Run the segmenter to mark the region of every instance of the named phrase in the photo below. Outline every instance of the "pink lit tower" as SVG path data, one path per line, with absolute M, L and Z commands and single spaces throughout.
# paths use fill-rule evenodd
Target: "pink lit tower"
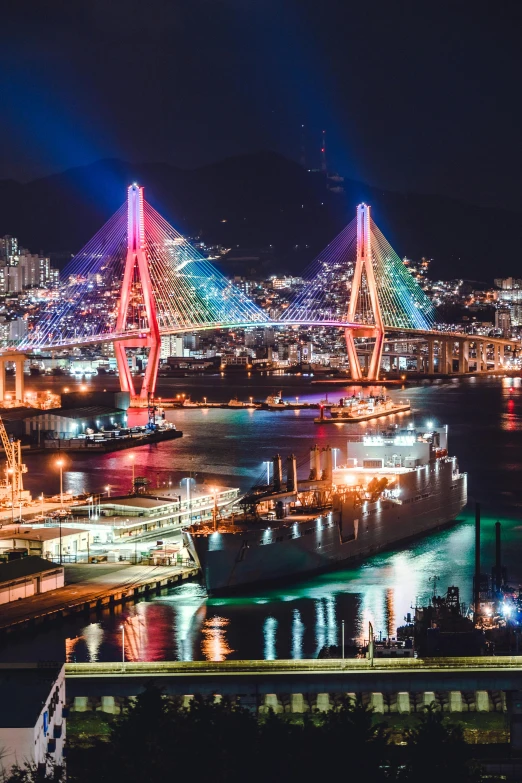
M 147 347 L 150 349 L 146 371 L 139 397 L 146 399 L 149 393 L 153 393 L 156 385 L 160 356 L 161 341 L 158 324 L 156 307 L 146 252 L 143 188 L 133 183 L 128 189 L 128 225 L 127 252 L 116 325 L 116 334 L 126 335 L 120 339 L 116 338 L 114 345 L 122 391 L 128 391 L 133 398 L 137 396 L 126 353 L 127 348 Z M 130 319 L 136 308 L 136 301 L 139 297 L 145 317 L 136 330 L 136 335 L 128 336 L 131 328 L 136 328 L 136 323 L 130 326 Z

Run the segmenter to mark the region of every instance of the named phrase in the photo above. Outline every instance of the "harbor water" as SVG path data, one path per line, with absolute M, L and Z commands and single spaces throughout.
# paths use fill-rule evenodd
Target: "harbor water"
M 34 635 L 14 639 L 0 648 L 1 660 L 121 660 L 122 623 L 125 629 L 125 655 L 128 660 L 206 660 L 315 657 L 323 646 L 339 644 L 343 620 L 347 639 L 366 639 L 370 620 L 377 634 L 392 636 L 416 603 L 427 601 L 435 583 L 439 593 L 452 583 L 460 586 L 462 600 L 470 601 L 474 555 L 473 502 L 480 501 L 483 511 L 482 570 L 490 570 L 494 555 L 494 522 L 501 519 L 503 535 L 503 556 L 511 584 L 522 583 L 522 494 L 519 486 L 522 467 L 522 387 L 520 379 L 466 378 L 389 390 L 395 401 L 411 400 L 412 413 L 358 425 L 315 425 L 316 410 L 273 412 L 255 410 L 195 409 L 167 411 L 167 416 L 185 433 L 181 440 L 134 449 L 136 475 L 148 476 L 153 487 L 175 486 L 190 473 L 199 481 L 239 487 L 243 492 L 267 474 L 263 463 L 279 451 L 283 457 L 292 452 L 302 459 L 314 443 L 339 448 L 343 457 L 347 433 L 370 432 L 391 423 L 414 423 L 417 428 L 449 424 L 449 451 L 469 475 L 470 506 L 454 526 L 342 570 L 304 580 L 233 597 L 210 599 L 199 584 L 186 584 L 163 595 L 122 608 L 89 622 L 79 618 Z M 328 394 L 332 401 L 351 391 L 351 387 L 314 385 L 306 378 L 271 377 L 207 378 L 164 380 L 158 395 L 190 394 L 193 400 L 261 399 L 280 389 L 286 399 L 317 402 Z M 132 477 L 129 451 L 87 458 L 70 457 L 64 490 L 101 492 L 109 484 L 113 493 L 129 491 Z M 29 457 L 28 487 L 35 493 L 55 479 L 51 456 Z M 132 415 L 144 418 L 144 411 Z

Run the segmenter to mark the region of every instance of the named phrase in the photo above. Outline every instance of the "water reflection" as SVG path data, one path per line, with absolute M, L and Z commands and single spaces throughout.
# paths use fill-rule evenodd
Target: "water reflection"
M 3 660 L 34 660 L 36 656 L 53 661 L 65 649 L 69 660 L 121 660 L 121 622 L 126 626 L 126 653 L 135 660 L 314 657 L 322 646 L 339 643 L 341 622 L 345 621 L 345 639 L 366 640 L 370 620 L 377 634 L 392 635 L 414 605 L 428 600 L 432 589 L 428 577 L 438 576 L 439 591 L 454 583 L 461 588 L 461 601 L 470 602 L 473 568 L 473 525 L 471 513 L 464 523 L 403 547 L 401 551 L 380 554 L 358 565 L 281 588 L 261 590 L 253 595 L 210 600 L 198 585 L 183 585 L 165 596 L 124 608 L 119 614 L 104 616 L 91 626 L 80 620 L 38 634 L 37 640 L 10 640 L 8 649 L 0 650 Z M 519 520 L 505 518 L 522 514 L 522 495 L 519 487 L 522 421 L 522 384 L 519 380 L 464 379 L 391 392 L 396 399 L 409 398 L 414 409 L 413 422 L 420 426 L 429 418 L 450 425 L 450 453 L 457 454 L 461 468 L 469 472 L 469 497 L 484 504 L 482 559 L 488 571 L 494 559 L 494 523 L 499 516 L 503 521 L 503 556 L 511 581 L 522 580 L 522 532 Z M 181 479 L 190 467 L 201 479 L 207 477 L 247 489 L 259 475 L 260 467 L 275 452 L 303 454 L 316 442 L 346 451 L 347 427 L 313 425 L 314 411 L 273 415 L 266 411 L 168 411 L 185 436 L 178 441 L 135 450 L 137 473 L 158 481 Z M 99 489 L 109 482 L 115 490 L 128 490 L 130 475 L 126 455 L 114 454 L 90 460 L 73 457 L 71 480 L 78 489 Z M 58 492 L 59 474 L 48 461 L 34 457 L 27 477 L 37 493 L 52 480 Z M 212 393 L 213 398 L 264 398 L 275 389 L 272 379 L 264 391 L 256 391 L 241 379 Z M 297 383 L 282 378 L 284 396 L 318 400 L 325 397 L 325 391 L 300 389 Z M 208 394 L 208 378 L 191 383 L 201 385 L 201 393 L 192 392 L 193 400 Z M 330 396 L 336 399 L 347 391 L 337 386 Z M 179 379 L 177 391 L 187 391 L 186 379 Z M 372 424 L 353 431 L 371 431 Z
M 229 645 L 226 636 L 227 627 L 230 621 L 226 618 L 215 616 L 203 622 L 201 649 L 206 659 L 212 661 L 224 661 L 230 654 L 234 652 Z
M 292 632 L 292 659 L 301 659 L 304 657 L 303 652 L 303 640 L 305 627 L 301 618 L 300 612 L 297 608 L 293 610 Z
M 100 623 L 93 623 L 85 629 L 83 636 L 87 649 L 89 658 L 88 657 L 89 662 L 95 662 L 99 660 L 100 649 L 104 636 L 104 631 Z
M 87 626 L 78 637 L 67 640 L 67 659 L 83 660 L 119 659 L 121 655 L 121 633 L 118 626 L 123 622 L 125 630 L 125 653 L 128 660 L 206 660 L 220 661 L 230 658 L 289 658 L 316 657 L 321 648 L 340 645 L 341 623 L 345 622 L 345 639 L 363 643 L 367 640 L 370 621 L 377 636 L 395 636 L 406 615 L 416 603 L 422 604 L 429 600 L 432 588 L 428 578 L 436 574 L 442 591 L 452 584 L 460 585 L 462 601 L 470 601 L 473 560 L 473 523 L 469 521 L 418 542 L 405 551 L 386 553 L 373 557 L 359 566 L 325 575 L 280 589 L 274 588 L 257 595 L 210 599 L 199 585 L 182 585 L 169 595 L 123 609 L 122 618 L 113 617 Z M 493 519 L 483 519 L 485 562 L 488 558 L 488 536 L 491 543 L 489 557 L 493 558 Z M 505 529 L 506 546 L 510 537 L 520 538 L 519 526 L 512 521 Z
M 270 616 L 265 619 L 263 630 L 264 642 L 264 656 L 265 660 L 274 660 L 277 658 L 276 649 L 276 637 L 278 622 L 274 617 Z

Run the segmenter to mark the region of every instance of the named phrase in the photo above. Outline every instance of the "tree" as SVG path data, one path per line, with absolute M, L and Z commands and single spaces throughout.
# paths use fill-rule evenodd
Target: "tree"
M 416 782 L 421 780 L 425 783 L 471 783 L 481 780 L 481 776 L 477 769 L 471 764 L 468 749 L 464 740 L 462 727 L 457 724 L 451 724 L 446 721 L 441 711 L 435 705 L 428 705 L 420 719 L 419 727 L 406 731 L 406 764 L 399 780 Z

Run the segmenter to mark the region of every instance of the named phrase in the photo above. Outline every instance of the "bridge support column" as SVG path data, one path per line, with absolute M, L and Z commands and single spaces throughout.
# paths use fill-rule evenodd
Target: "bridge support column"
M 114 350 L 116 358 L 119 378 L 121 391 L 130 393 L 132 399 L 136 395 L 133 378 L 131 372 L 126 353 L 126 349 L 124 344 L 121 340 L 120 342 L 114 342 Z
M 433 375 L 435 371 L 434 360 L 434 339 L 429 337 L 428 342 L 428 349 L 427 366 L 427 370 L 428 374 Z
M 74 699 L 73 710 L 76 712 L 84 712 L 88 710 L 88 697 L 84 697 L 76 696 Z
M 128 365 L 126 354 L 126 347 L 146 347 L 150 349 L 145 375 L 139 397 L 146 399 L 149 393 L 154 393 L 159 366 L 161 342 L 154 295 L 145 248 L 145 225 L 143 205 L 143 188 L 133 185 L 128 188 L 128 222 L 127 255 L 116 324 L 116 333 L 123 334 L 129 331 L 127 323 L 129 306 L 132 302 L 131 294 L 136 275 L 138 273 L 142 291 L 144 315 L 147 325 L 147 334 L 137 332 L 135 337 L 115 342 L 115 350 L 122 391 L 128 391 L 132 396 L 136 396 L 132 377 Z
M 462 691 L 449 691 L 449 712 L 462 712 L 463 702 L 462 695 Z
M 0 355 L 0 402 L 5 402 L 6 396 L 6 362 L 12 362 L 15 366 L 15 393 L 14 397 L 16 402 L 24 402 L 24 390 L 25 386 L 24 375 L 24 363 L 27 358 L 25 354 L 14 351 Z
M 348 322 L 354 324 L 360 322 L 368 323 L 368 327 L 357 331 L 357 336 L 364 337 L 373 337 L 375 341 L 368 367 L 367 375 L 368 379 L 377 381 L 379 377 L 384 341 L 384 328 L 378 294 L 372 257 L 370 208 L 365 204 L 360 204 L 357 208 L 357 253 L 348 308 Z M 360 380 L 362 376 L 361 366 L 356 352 L 353 329 L 347 329 L 345 333 L 349 360 L 353 380 Z M 363 273 L 365 273 L 366 285 L 373 314 L 373 325 L 368 320 L 368 314 L 363 311 L 362 318 L 359 303 Z
M 489 695 L 488 691 L 479 690 L 475 692 L 475 696 L 476 712 L 489 712 Z
M 486 354 L 486 345 L 484 341 L 479 341 L 476 343 L 477 347 L 477 372 L 483 372 L 487 369 Z
M 494 359 L 494 370 L 497 371 L 500 369 L 501 361 L 501 348 L 500 344 L 497 343 L 493 345 Z
M 426 691 L 423 696 L 423 700 L 424 706 L 428 706 L 436 702 L 435 692 L 432 692 Z
M 442 339 L 439 343 L 440 348 L 439 353 L 439 372 L 443 374 L 451 374 L 452 370 L 452 344 L 450 340 L 446 339 Z
M 469 342 L 462 339 L 459 343 L 459 373 L 465 373 L 469 372 Z
M 376 331 L 375 336 L 375 342 L 372 354 L 371 355 L 370 364 L 368 370 L 368 379 L 378 381 L 380 372 L 383 348 L 384 344 L 384 330 Z
M 362 379 L 362 373 L 361 366 L 357 355 L 355 342 L 352 329 L 345 329 L 345 337 L 350 368 L 351 379 L 355 381 Z

